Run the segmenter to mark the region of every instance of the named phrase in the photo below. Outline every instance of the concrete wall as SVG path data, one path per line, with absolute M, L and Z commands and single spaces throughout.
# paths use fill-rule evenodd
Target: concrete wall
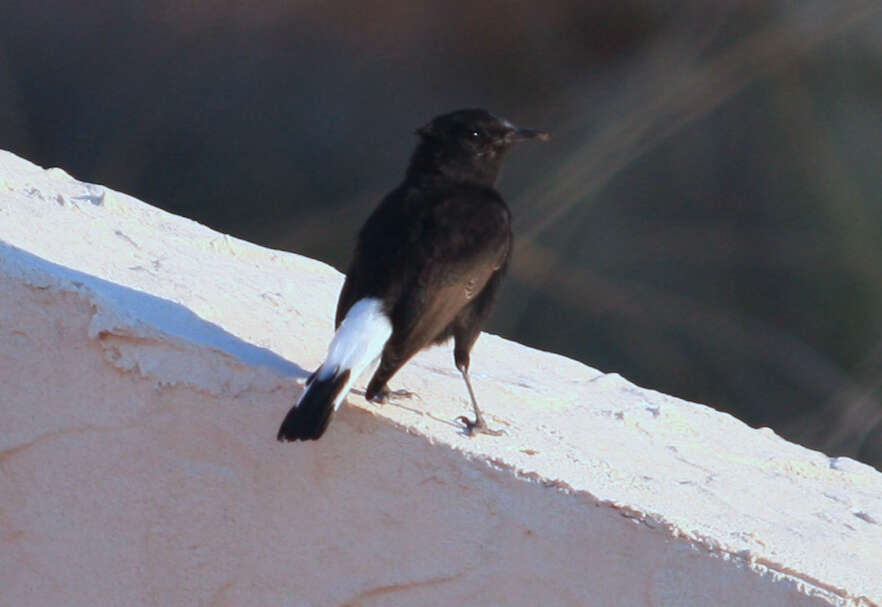
M 505 437 L 465 437 L 452 420 L 470 410 L 448 346 L 420 354 L 392 382 L 420 396 L 377 407 L 352 394 L 321 441 L 280 445 L 273 436 L 307 372 L 320 362 L 328 341 L 340 273 L 318 262 L 238 241 L 105 188 L 79 182 L 57 169 L 47 171 L 0 151 L 0 605 L 739 605 L 876 605 L 882 601 L 882 474 L 860 463 L 807 450 L 714 410 L 645 389 L 567 359 L 483 334 L 473 354 L 474 385 L 490 424 L 506 429 Z

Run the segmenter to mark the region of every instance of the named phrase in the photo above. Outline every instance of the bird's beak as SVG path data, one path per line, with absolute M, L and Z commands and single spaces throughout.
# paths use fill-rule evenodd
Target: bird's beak
M 525 129 L 516 127 L 511 124 L 511 129 L 506 136 L 506 140 L 510 142 L 520 141 L 534 139 L 541 141 L 548 141 L 550 138 L 550 134 L 545 131 L 533 129 Z

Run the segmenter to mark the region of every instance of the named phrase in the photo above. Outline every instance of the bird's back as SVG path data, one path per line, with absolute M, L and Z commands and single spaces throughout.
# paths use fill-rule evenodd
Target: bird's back
M 481 282 L 503 266 L 511 247 L 510 213 L 501 196 L 491 187 L 482 185 L 447 183 L 442 180 L 426 183 L 414 183 L 408 180 L 389 194 L 369 217 L 359 234 L 356 249 L 338 305 L 336 317 L 338 326 L 354 302 L 365 297 L 375 297 L 383 300 L 393 319 L 393 326 L 403 294 L 429 287 L 426 281 L 437 281 L 439 287 L 460 280 L 468 273 L 488 274 Z M 458 309 L 469 302 L 464 300 Z M 479 271 L 485 267 L 489 272 Z

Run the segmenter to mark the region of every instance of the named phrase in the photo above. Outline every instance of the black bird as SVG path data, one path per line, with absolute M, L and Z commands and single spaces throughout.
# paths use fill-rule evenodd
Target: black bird
M 420 141 L 410 161 L 404 182 L 385 197 L 360 230 L 353 258 L 337 304 L 336 332 L 323 365 L 308 379 L 303 393 L 282 423 L 277 438 L 281 441 L 317 439 L 324 433 L 332 415 L 363 371 L 369 367 L 374 370 L 364 398 L 381 402 L 390 395 L 386 382 L 419 350 L 454 337 L 454 361 L 465 382 L 475 413 L 474 422 L 461 415 L 467 432 L 499 433 L 488 428 L 478 407 L 468 376 L 470 352 L 488 315 L 510 257 L 512 245 L 509 208 L 493 187 L 507 151 L 514 142 L 527 139 L 548 140 L 546 132 L 519 128 L 481 109 L 466 109 L 439 116 L 417 131 Z

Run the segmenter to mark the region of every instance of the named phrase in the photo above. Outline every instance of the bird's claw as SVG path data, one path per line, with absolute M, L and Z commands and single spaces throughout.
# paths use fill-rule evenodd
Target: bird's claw
M 397 398 L 408 399 L 419 396 L 417 394 L 403 389 L 393 391 L 386 388 L 369 399 L 372 402 L 379 405 L 383 405 L 391 398 Z
M 467 435 L 472 436 L 476 434 L 485 434 L 493 436 L 499 436 L 504 434 L 504 431 L 490 429 L 481 417 L 474 421 L 470 420 L 467 416 L 459 416 L 455 420 L 465 425 L 465 431 Z

